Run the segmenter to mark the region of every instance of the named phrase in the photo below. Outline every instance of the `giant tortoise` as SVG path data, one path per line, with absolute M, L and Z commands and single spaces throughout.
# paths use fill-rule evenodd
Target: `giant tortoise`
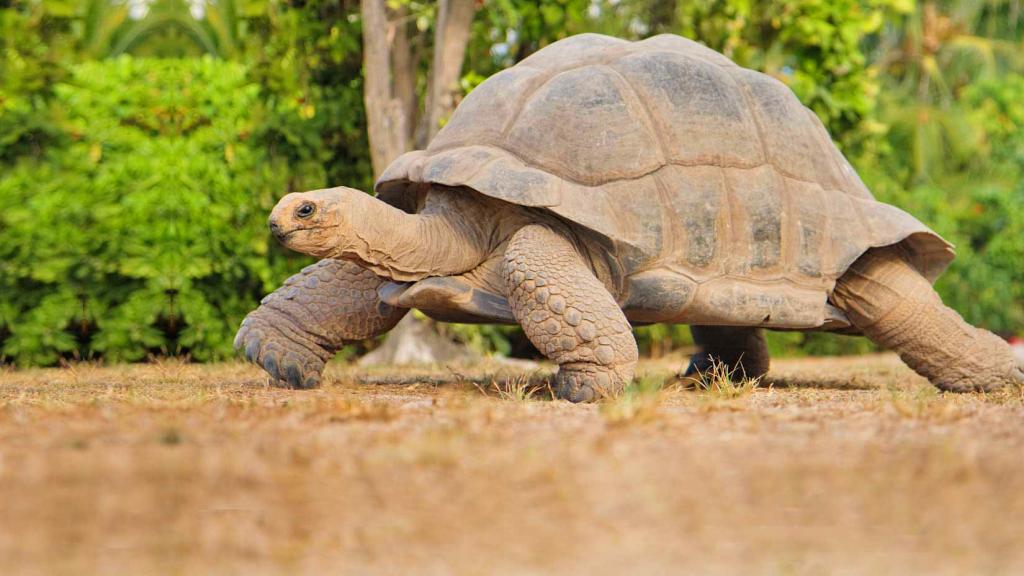
M 243 321 L 235 345 L 282 385 L 316 386 L 325 362 L 344 344 L 382 334 L 413 307 L 442 322 L 519 323 L 532 343 L 559 366 L 554 384 L 558 397 L 582 402 L 619 391 L 633 377 L 638 352 L 630 324 L 688 323 L 701 350 L 690 364 L 693 371 L 718 361 L 753 378 L 768 371 L 768 355 L 761 329 L 855 332 L 897 352 L 908 365 L 943 390 L 989 390 L 1024 380 L 1023 366 L 999 337 L 971 326 L 942 302 L 931 285 L 955 256 L 950 244 L 906 212 L 875 200 L 832 141 L 819 119 L 778 79 L 739 66 L 702 44 L 670 34 L 635 42 L 586 33 L 556 42 L 487 80 L 468 95 L 426 150 L 409 152 L 396 160 L 376 182 L 376 197 L 345 187 L 286 195 L 271 212 L 270 229 L 290 249 L 324 258 L 288 280 Z

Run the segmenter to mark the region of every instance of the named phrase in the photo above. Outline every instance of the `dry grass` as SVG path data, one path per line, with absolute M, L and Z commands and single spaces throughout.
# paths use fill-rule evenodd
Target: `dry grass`
M 869 358 L 777 362 L 770 376 L 756 385 L 722 378 L 696 390 L 665 384 L 682 361 L 643 364 L 641 379 L 621 398 L 583 407 L 552 400 L 543 378 L 551 372 L 509 374 L 494 366 L 364 372 L 333 365 L 322 389 L 303 392 L 267 388 L 259 371 L 239 364 L 198 366 L 165 360 L 149 365 L 106 368 L 85 363 L 54 370 L 0 372 L 0 574 L 451 574 L 583 573 L 588 574 L 1019 574 L 1024 571 L 1024 398 L 1020 391 L 958 396 L 934 392 L 890 355 Z
M 734 411 L 741 411 L 747 406 L 752 395 L 761 385 L 762 377 L 748 378 L 731 369 L 725 364 L 715 362 L 710 370 L 696 378 L 682 378 L 680 382 L 684 387 L 691 387 L 698 392 L 696 397 L 702 409 L 709 411 L 721 410 Z

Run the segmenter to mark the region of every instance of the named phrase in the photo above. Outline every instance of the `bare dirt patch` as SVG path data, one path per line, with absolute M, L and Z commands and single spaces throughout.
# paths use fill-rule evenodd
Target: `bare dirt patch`
M 362 371 L 334 365 L 319 391 L 269 389 L 260 371 L 242 364 L 199 366 L 174 362 L 107 368 L 82 364 L 63 369 L 0 373 L 0 574 L 318 574 L 329 573 L 506 574 L 514 573 L 1017 574 L 1024 573 L 1024 400 L 1019 390 L 986 395 L 939 394 L 888 355 L 866 358 L 776 361 L 771 377 L 752 390 L 687 389 L 669 379 L 681 360 L 641 364 L 642 382 L 622 399 L 583 407 L 549 399 L 541 372 L 498 375 L 496 365 L 415 371 Z

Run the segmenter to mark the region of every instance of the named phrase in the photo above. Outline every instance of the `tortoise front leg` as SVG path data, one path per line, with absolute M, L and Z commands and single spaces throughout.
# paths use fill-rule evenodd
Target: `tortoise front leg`
M 556 396 L 575 402 L 590 401 L 618 393 L 632 378 L 639 354 L 628 321 L 612 296 L 595 276 L 575 246 L 563 235 L 541 225 L 530 225 L 519 230 L 510 241 L 505 253 L 504 272 L 508 297 L 513 314 L 532 343 L 546 356 L 560 366 L 554 382 Z
M 696 376 L 713 369 L 716 364 L 722 364 L 731 375 L 740 378 L 758 378 L 767 373 L 770 361 L 766 342 L 762 329 L 745 327 L 711 326 L 690 326 L 691 332 L 698 350 L 692 357 L 685 376 Z
M 237 333 L 234 344 L 236 350 L 243 350 L 247 359 L 262 366 L 270 374 L 273 385 L 309 388 L 317 386 L 326 361 L 345 344 L 373 337 L 390 330 L 409 309 L 392 307 L 380 301 L 376 290 L 387 281 L 352 262 L 330 259 L 325 259 L 307 267 L 287 280 L 280 288 L 264 298 L 260 307 L 248 314 Z
M 901 249 L 896 246 L 870 250 L 855 262 L 837 282 L 832 298 L 836 306 L 842 309 L 854 325 L 876 343 L 896 351 L 907 365 L 942 390 L 962 392 L 995 390 L 1009 384 L 1024 385 L 1024 361 L 1016 359 L 1009 345 L 995 334 L 967 324 L 958 313 L 944 305 L 930 283 L 907 262 Z

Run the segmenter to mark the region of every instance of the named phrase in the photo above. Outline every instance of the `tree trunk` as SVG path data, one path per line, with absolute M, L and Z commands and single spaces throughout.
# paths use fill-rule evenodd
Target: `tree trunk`
M 362 23 L 364 80 L 364 98 L 372 163 L 375 177 L 382 173 L 390 163 L 409 148 L 408 123 L 401 100 L 395 96 L 391 67 L 391 48 L 388 37 L 389 24 L 387 18 L 385 0 L 362 0 L 361 5 Z
M 459 81 L 467 46 L 470 38 L 471 26 L 475 12 L 475 0 L 440 0 L 435 28 L 434 49 L 430 81 L 427 92 L 425 110 L 416 134 L 416 143 L 419 148 L 425 147 L 440 129 L 442 120 L 450 116 L 457 104 L 456 100 L 460 92 Z
M 404 7 L 400 9 L 395 19 L 389 22 L 385 0 L 361 0 L 363 47 L 364 97 L 372 163 L 375 179 L 400 155 L 410 148 L 412 141 L 412 129 L 418 105 L 415 91 L 418 62 L 411 49 Z M 454 343 L 438 334 L 430 325 L 409 314 L 390 331 L 384 344 L 360 360 L 361 364 L 441 363 L 474 356 L 468 348 Z M 445 40 L 443 44 L 455 46 L 435 54 L 433 65 L 444 72 L 434 75 L 456 89 L 469 32 L 473 9 L 472 0 L 442 0 L 441 11 L 453 13 L 454 17 L 444 16 L 449 25 L 438 27 L 448 31 L 455 23 L 465 29 L 447 33 L 452 40 Z M 433 114 L 424 114 L 424 118 L 440 118 L 454 107 L 454 92 L 447 109 L 443 107 Z M 458 5 L 454 10 L 444 7 L 449 3 Z M 445 58 L 457 58 L 454 64 Z
M 443 336 L 428 322 L 418 319 L 410 313 L 403 318 L 388 334 L 386 339 L 382 345 L 360 358 L 358 363 L 362 366 L 415 364 L 442 364 L 452 362 L 471 360 L 477 358 L 477 354 L 467 346 L 456 343 Z
M 419 55 L 413 51 L 410 41 L 408 30 L 408 8 L 402 5 L 395 12 L 395 19 L 389 28 L 388 37 L 393 37 L 392 48 L 392 65 L 395 97 L 400 101 L 406 124 L 406 130 L 405 135 L 408 142 L 412 142 L 413 132 L 417 125 L 418 105 L 416 86 L 417 65 L 419 61 Z

